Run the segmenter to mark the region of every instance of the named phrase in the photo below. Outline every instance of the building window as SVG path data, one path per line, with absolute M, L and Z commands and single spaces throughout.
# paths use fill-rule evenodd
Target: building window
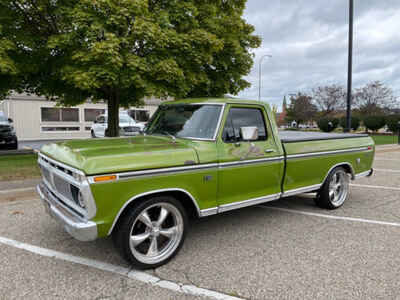
M 79 109 L 77 108 L 54 108 L 42 107 L 41 110 L 41 118 L 42 122 L 79 122 Z
M 85 129 L 85 131 L 91 131 L 91 127 L 90 126 L 86 126 Z
M 97 116 L 98 116 L 105 113 L 105 109 L 99 109 L 85 108 L 84 111 L 84 118 L 86 122 L 92 122 L 96 120 Z
M 42 132 L 61 132 L 76 131 L 80 131 L 80 127 L 76 126 L 64 127 L 66 126 L 60 127 L 42 126 L 44 127 L 41 127 Z
M 60 115 L 59 108 L 46 108 L 42 107 L 41 110 L 41 117 L 42 121 L 60 121 Z

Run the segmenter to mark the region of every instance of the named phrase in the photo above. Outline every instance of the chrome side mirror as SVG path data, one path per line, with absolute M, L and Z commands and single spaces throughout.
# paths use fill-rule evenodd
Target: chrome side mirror
M 258 140 L 258 128 L 256 127 L 241 127 L 240 130 L 242 138 L 245 141 L 254 141 Z

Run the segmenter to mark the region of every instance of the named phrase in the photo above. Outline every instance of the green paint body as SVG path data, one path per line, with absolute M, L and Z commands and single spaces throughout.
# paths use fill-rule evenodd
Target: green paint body
M 330 151 L 364 147 L 371 147 L 369 151 L 331 154 L 252 164 L 221 168 L 217 166 L 207 169 L 157 175 L 141 176 L 128 179 L 92 184 L 91 188 L 97 207 L 97 215 L 91 220 L 97 223 L 99 237 L 107 236 L 116 218 L 126 203 L 132 198 L 155 191 L 173 189 L 187 191 L 195 199 L 198 209 L 203 210 L 213 208 L 223 205 L 280 193 L 291 190 L 323 183 L 330 169 L 337 164 L 346 163 L 351 165 L 356 175 L 371 169 L 375 150 L 373 140 L 369 137 L 299 142 L 282 144 L 279 138 L 274 116 L 268 104 L 258 102 L 229 99 L 193 99 L 169 102 L 165 105 L 173 103 L 225 103 L 224 112 L 215 142 L 178 138 L 175 143 L 169 136 L 142 136 L 123 138 L 76 140 L 45 145 L 41 150 L 43 154 L 82 171 L 88 176 L 103 174 L 109 174 L 192 165 L 224 163 L 265 158 L 284 157 L 284 149 L 288 155 Z M 238 107 L 257 107 L 263 111 L 267 127 L 268 139 L 265 141 L 236 143 L 224 143 L 221 137 L 223 127 L 231 106 Z M 141 201 L 141 196 L 133 201 Z M 268 153 L 264 150 L 273 150 Z

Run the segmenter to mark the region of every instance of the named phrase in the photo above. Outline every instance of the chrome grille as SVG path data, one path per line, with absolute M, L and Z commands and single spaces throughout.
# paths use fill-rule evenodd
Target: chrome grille
M 41 167 L 42 174 L 46 181 L 51 185 L 52 183 L 50 172 L 50 171 L 42 166 Z
M 140 132 L 140 127 L 132 126 L 128 126 L 130 127 L 123 127 L 123 130 L 126 132 Z
M 71 192 L 70 183 L 67 182 L 59 176 L 55 174 L 53 174 L 53 178 L 54 184 L 56 191 L 68 199 L 74 202 L 76 202 L 73 197 Z

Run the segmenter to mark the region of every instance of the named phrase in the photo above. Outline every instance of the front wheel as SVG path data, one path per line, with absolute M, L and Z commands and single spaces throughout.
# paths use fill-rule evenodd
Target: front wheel
M 117 231 L 115 233 L 114 240 L 116 247 L 126 259 L 139 269 L 144 269 L 155 268 L 165 264 L 177 254 L 183 243 L 186 234 L 187 222 L 187 216 L 185 211 L 180 202 L 174 198 L 166 196 L 162 196 L 146 200 L 139 204 L 126 214 L 118 225 Z
M 315 201 L 317 205 L 322 208 L 335 209 L 341 207 L 346 200 L 348 199 L 349 195 L 349 175 L 343 167 L 337 167 L 331 171 L 324 184 L 320 190 Z

